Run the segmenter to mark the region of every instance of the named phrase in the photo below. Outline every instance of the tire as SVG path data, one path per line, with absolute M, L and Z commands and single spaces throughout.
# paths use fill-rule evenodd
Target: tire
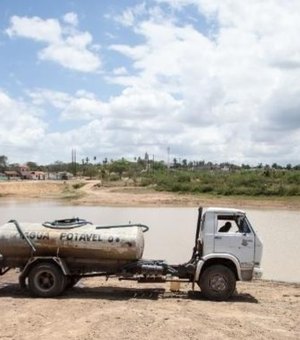
M 224 301 L 230 298 L 235 290 L 236 284 L 236 280 L 235 275 L 230 268 L 223 265 L 213 265 L 205 269 L 203 272 L 198 283 L 202 292 L 203 296 L 210 300 L 219 301 Z
M 31 270 L 28 276 L 28 283 L 30 292 L 33 296 L 46 298 L 53 297 L 60 295 L 63 291 L 66 285 L 66 277 L 62 272 L 55 264 L 51 263 L 39 263 L 34 266 Z

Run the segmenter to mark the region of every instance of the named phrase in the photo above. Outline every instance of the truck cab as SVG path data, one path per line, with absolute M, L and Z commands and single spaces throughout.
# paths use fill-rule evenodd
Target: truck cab
M 218 299 L 218 293 L 224 300 L 224 295 L 222 291 L 226 288 L 229 281 L 234 281 L 238 280 L 243 281 L 250 281 L 253 277 L 260 278 L 262 274 L 260 267 L 262 255 L 262 243 L 249 222 L 244 211 L 236 209 L 220 208 L 208 208 L 202 213 L 200 213 L 196 246 L 198 257 L 194 280 L 199 283 L 202 292 L 210 298 Z M 235 282 L 227 293 L 230 295 L 235 287 Z

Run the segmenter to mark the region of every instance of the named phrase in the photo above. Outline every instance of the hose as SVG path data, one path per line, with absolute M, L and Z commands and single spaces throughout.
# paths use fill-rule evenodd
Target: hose
M 127 224 L 123 225 L 117 225 L 101 226 L 97 226 L 96 229 L 105 229 L 122 228 L 137 227 L 141 227 L 142 228 L 144 233 L 148 231 L 149 229 L 149 227 L 145 225 L 141 224 Z
M 44 222 L 42 225 L 45 227 L 55 229 L 72 229 L 84 226 L 88 224 L 93 224 L 83 219 L 75 218 L 71 218 L 73 219 L 56 220 L 52 222 Z M 123 228 L 136 227 L 140 227 L 142 228 L 144 233 L 148 231 L 149 227 L 145 225 L 141 224 L 126 224 L 124 225 L 116 225 L 100 226 L 96 226 L 96 229 L 104 229 Z
M 81 227 L 88 224 L 92 224 L 92 223 L 83 219 L 75 218 L 70 218 L 72 219 L 56 220 L 52 222 L 44 222 L 42 225 L 45 227 L 55 229 L 72 229 L 76 228 Z

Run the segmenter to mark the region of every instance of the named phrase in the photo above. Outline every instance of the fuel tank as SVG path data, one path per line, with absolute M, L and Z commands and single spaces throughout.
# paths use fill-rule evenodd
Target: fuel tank
M 140 260 L 143 254 L 144 246 L 143 226 L 139 225 L 101 226 L 88 223 L 68 223 L 67 225 L 63 223 L 59 225 L 55 223 L 20 223 L 13 221 L 0 226 L 0 253 L 2 256 L 2 261 L 7 262 L 6 265 L 15 265 L 25 263 L 32 256 L 58 256 L 62 258 L 75 259 L 84 259 L 88 262 L 89 260 L 93 261 L 102 260 L 127 262 L 126 261 Z

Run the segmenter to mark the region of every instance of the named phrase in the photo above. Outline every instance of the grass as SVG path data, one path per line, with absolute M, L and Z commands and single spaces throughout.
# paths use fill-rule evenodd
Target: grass
M 79 188 L 85 185 L 85 183 L 77 183 L 70 185 L 71 184 L 66 184 L 62 192 L 61 198 L 65 200 L 69 200 L 78 199 L 84 196 L 85 194 L 84 192 L 78 191 Z
M 167 191 L 183 193 L 206 194 L 225 196 L 242 196 L 253 197 L 258 196 L 265 197 L 278 196 L 276 197 L 293 196 L 300 196 L 300 170 L 273 170 L 268 169 L 255 171 L 243 170 L 231 172 L 211 171 L 164 171 L 147 174 L 142 178 L 141 185 L 146 186 L 150 185 L 155 187 L 157 191 Z

